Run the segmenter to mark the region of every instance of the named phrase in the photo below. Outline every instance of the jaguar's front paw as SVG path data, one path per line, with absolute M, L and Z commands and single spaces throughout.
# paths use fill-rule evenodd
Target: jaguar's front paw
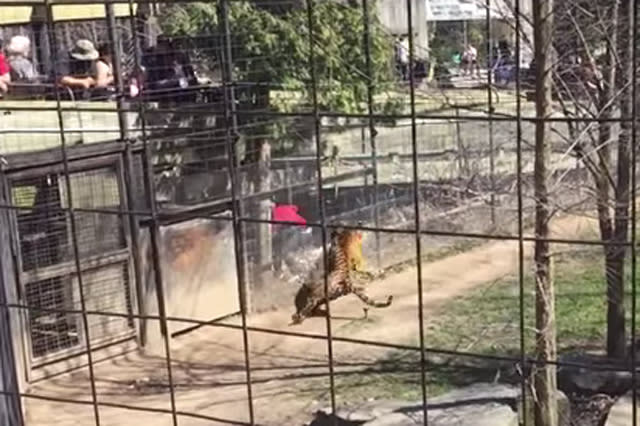
M 297 313 L 292 315 L 292 321 L 289 325 L 289 326 L 293 325 L 297 325 L 302 323 L 304 319 L 299 313 Z

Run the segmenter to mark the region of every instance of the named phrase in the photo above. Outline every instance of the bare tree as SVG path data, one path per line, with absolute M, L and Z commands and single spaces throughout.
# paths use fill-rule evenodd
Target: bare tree
M 554 5 L 553 51 L 555 56 L 553 70 L 553 95 L 566 118 L 588 120 L 567 120 L 568 136 L 564 136 L 568 151 L 573 153 L 585 167 L 591 177 L 601 241 L 607 243 L 604 248 L 607 307 L 607 353 L 609 357 L 621 359 L 626 355 L 624 292 L 624 271 L 626 252 L 623 247 L 629 238 L 630 156 L 631 123 L 622 119 L 621 125 L 616 124 L 618 114 L 625 118 L 631 117 L 632 42 L 630 21 L 632 13 L 628 4 L 619 0 L 604 0 L 600 3 L 586 0 L 568 0 Z M 522 15 L 523 20 L 538 30 L 539 24 Z M 534 9 L 540 5 L 534 1 Z M 527 43 L 526 34 L 521 34 Z
M 576 18 L 575 10 L 584 10 L 585 5 L 577 1 L 565 10 L 576 37 L 577 50 L 582 56 L 578 77 L 578 85 L 567 87 L 566 79 L 559 75 L 555 85 L 565 87 L 560 99 L 565 115 L 596 119 L 598 123 L 568 123 L 572 149 L 585 165 L 593 179 L 601 240 L 608 244 L 604 247 L 607 306 L 607 353 L 609 357 L 621 359 L 626 355 L 624 292 L 624 269 L 626 253 L 624 245 L 628 240 L 631 123 L 622 120 L 618 133 L 613 121 L 618 111 L 622 117 L 630 118 L 632 109 L 631 88 L 632 63 L 631 10 L 626 1 L 610 0 L 591 7 L 587 19 Z M 594 40 L 592 33 L 599 35 Z M 602 55 L 597 52 L 604 49 Z
M 535 250 L 536 312 L 536 357 L 539 362 L 534 371 L 534 382 L 535 396 L 534 417 L 536 426 L 558 426 L 558 420 L 556 370 L 555 365 L 547 363 L 555 360 L 557 355 L 556 338 L 554 287 L 549 239 L 550 234 L 549 223 L 551 216 L 547 183 L 550 154 L 550 144 L 547 130 L 548 124 L 545 120 L 552 114 L 552 76 L 553 62 L 552 58 L 553 26 L 553 0 L 536 0 L 532 1 L 534 25 L 534 52 L 536 64 L 536 116 L 534 186 L 536 213 L 535 218 L 535 233 L 536 237 Z
M 630 145 L 632 137 L 632 124 L 628 119 L 632 117 L 633 101 L 632 87 L 633 63 L 632 59 L 634 46 L 633 33 L 633 12 L 631 2 L 621 1 L 618 22 L 618 34 L 620 69 L 620 114 L 623 119 L 617 145 L 617 184 L 615 196 L 615 216 L 613 240 L 616 244 L 610 264 L 612 270 L 607 269 L 607 274 L 613 274 L 611 283 L 616 285 L 609 288 L 610 294 L 608 316 L 608 353 L 622 359 L 626 353 L 624 298 L 624 268 L 626 256 L 626 249 L 625 245 L 629 239 L 630 178 L 631 166 L 631 156 Z

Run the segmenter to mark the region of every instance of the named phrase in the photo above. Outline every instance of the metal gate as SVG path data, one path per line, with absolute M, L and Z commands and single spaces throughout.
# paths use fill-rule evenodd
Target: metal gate
M 135 324 L 133 318 L 134 295 L 132 291 L 131 234 L 127 221 L 118 212 L 127 208 L 123 188 L 123 171 L 121 157 L 116 155 L 98 159 L 70 162 L 68 183 L 61 164 L 7 174 L 7 198 L 14 208 L 11 213 L 13 255 L 18 289 L 18 303 L 23 307 L 20 321 L 23 331 L 24 356 L 29 378 L 41 376 L 40 367 L 86 352 L 88 346 L 95 349 L 128 339 L 135 335 Z M 94 314 L 80 315 L 83 309 L 89 312 L 114 312 L 115 317 Z M 68 187 L 71 191 L 74 210 L 73 224 L 70 214 Z M 114 213 L 104 213 L 105 208 Z

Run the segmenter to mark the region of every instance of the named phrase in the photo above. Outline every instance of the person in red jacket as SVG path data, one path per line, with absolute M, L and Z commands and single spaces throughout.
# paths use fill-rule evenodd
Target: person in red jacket
M 0 93 L 5 94 L 8 90 L 8 86 L 11 81 L 10 72 L 10 68 L 3 50 L 3 42 L 4 41 L 0 40 Z
M 272 224 L 273 240 L 273 262 L 275 271 L 282 272 L 282 268 L 289 253 L 287 247 L 295 247 L 301 237 L 308 234 L 311 229 L 307 227 L 307 222 L 305 218 L 299 214 L 299 206 L 290 204 L 274 204 L 272 208 L 272 220 L 276 221 L 289 222 L 296 225 Z

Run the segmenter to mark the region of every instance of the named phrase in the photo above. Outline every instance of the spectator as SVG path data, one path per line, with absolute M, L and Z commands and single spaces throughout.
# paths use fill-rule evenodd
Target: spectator
M 147 70 L 144 82 L 144 88 L 149 99 L 164 100 L 180 103 L 188 103 L 194 101 L 195 92 L 188 89 L 199 84 L 188 56 L 171 40 L 165 37 L 159 37 L 157 46 L 147 51 L 143 57 L 143 67 Z
M 5 56 L 2 48 L 3 46 L 3 42 L 4 41 L 0 40 L 0 94 L 7 93 L 8 89 L 8 85 L 9 85 L 11 81 L 10 68 Z
M 468 74 L 473 75 L 475 70 L 479 75 L 479 70 L 477 60 L 477 50 L 472 44 L 468 44 L 465 49 L 463 53 L 462 58 L 463 70 L 465 74 L 470 73 Z
M 11 81 L 16 82 L 34 82 L 37 78 L 37 74 L 32 63 L 28 58 L 30 47 L 30 39 L 24 36 L 13 36 L 7 48 L 8 57 L 8 61 L 10 68 Z
M 113 84 L 114 78 L 112 68 L 112 62 L 110 52 L 106 45 L 101 46 L 100 50 L 96 49 L 91 41 L 83 39 L 78 41 L 70 53 L 71 59 L 70 75 L 66 75 L 61 78 L 60 83 L 65 86 L 75 89 L 103 88 L 107 88 Z
M 145 65 L 148 70 L 148 79 L 152 90 L 183 89 L 187 88 L 191 84 L 195 83 L 195 75 L 189 64 L 189 59 L 180 50 L 172 40 L 162 37 L 158 39 L 158 44 L 146 58 Z
M 97 60 L 92 63 L 92 68 L 91 75 L 94 80 L 94 86 L 98 88 L 106 88 L 114 85 L 114 80 L 112 54 L 108 44 L 103 44 L 98 48 L 99 56 Z
M 88 40 L 82 39 L 77 41 L 70 53 L 70 64 L 69 74 L 63 76 L 60 80 L 61 84 L 72 89 L 89 89 L 93 84 L 93 80 L 91 77 L 91 65 L 100 56 L 98 51 L 94 47 L 93 43 Z
M 396 55 L 402 78 L 403 81 L 408 80 L 409 76 L 409 42 L 407 37 L 401 36 L 397 43 L 396 50 Z

